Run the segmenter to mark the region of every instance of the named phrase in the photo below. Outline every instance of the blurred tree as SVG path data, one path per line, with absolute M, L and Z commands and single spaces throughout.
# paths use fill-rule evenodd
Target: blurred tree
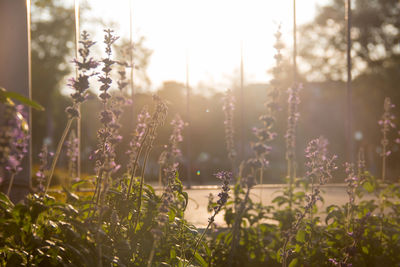
M 396 0 L 354 0 L 352 7 L 352 28 L 351 33 L 353 45 L 352 45 L 354 68 L 354 74 L 377 72 L 394 66 L 398 66 L 400 61 L 400 2 Z M 346 70 L 346 59 L 345 55 L 346 49 L 346 37 L 345 33 L 346 29 L 344 0 L 331 0 L 327 5 L 319 7 L 315 19 L 310 23 L 302 27 L 300 40 L 301 54 L 304 63 L 308 68 L 308 78 L 321 79 L 339 80 L 345 78 Z
M 67 59 L 71 55 L 74 44 L 73 40 L 74 36 L 74 12 L 72 8 L 68 8 L 63 5 L 63 1 L 55 0 L 33 0 L 31 14 L 32 20 L 31 32 L 32 44 L 32 91 L 33 99 L 37 99 L 46 109 L 45 113 L 43 112 L 33 112 L 33 155 L 35 156 L 40 150 L 42 145 L 42 141 L 52 144 L 55 137 L 60 135 L 66 120 L 64 113 L 64 109 L 67 103 L 60 90 L 63 79 L 71 70 L 71 64 L 67 64 Z
M 358 134 L 357 147 L 364 147 L 367 154 L 367 160 L 371 171 L 376 174 L 380 172 L 379 154 L 381 134 L 377 123 L 383 111 L 383 101 L 386 96 L 390 96 L 396 105 L 400 107 L 400 2 L 396 0 L 352 0 L 352 27 L 351 34 L 352 40 L 353 80 L 353 92 L 354 132 Z M 340 108 L 340 103 L 345 103 L 345 86 L 342 82 L 346 77 L 346 43 L 345 0 L 332 0 L 324 6 L 319 7 L 316 17 L 312 22 L 302 27 L 299 42 L 301 60 L 304 74 L 309 81 L 323 81 L 325 82 L 308 86 L 313 88 L 324 97 L 320 99 L 320 103 L 325 102 L 329 105 L 338 107 L 337 111 L 330 115 L 332 120 L 338 122 L 341 129 L 340 121 L 344 121 L 344 114 Z M 400 156 L 395 153 L 389 158 L 391 171 L 398 169 L 396 162 Z M 336 135 L 334 143 L 339 144 L 343 142 Z M 397 146 L 392 145 L 393 151 L 399 150 Z M 391 140 L 396 137 L 395 130 Z M 314 100 L 310 107 L 317 104 Z
M 61 0 L 33 0 L 31 12 L 32 20 L 32 87 L 33 99 L 37 99 L 47 110 L 43 112 L 33 112 L 33 152 L 34 158 L 40 152 L 43 141 L 55 147 L 67 120 L 64 110 L 70 100 L 63 90 L 67 88 L 65 77 L 73 74 L 74 66 L 71 61 L 74 57 L 75 39 L 75 27 L 73 2 L 67 3 Z M 82 149 L 83 153 L 82 160 L 87 160 L 87 155 L 96 142 L 95 132 L 97 128 L 93 129 L 98 115 L 92 110 L 96 105 L 96 96 L 92 94 L 91 99 L 87 104 L 93 108 L 88 110 L 84 105 L 82 109 Z M 145 37 L 139 36 L 134 48 L 135 65 L 137 69 L 135 73 L 135 84 L 141 88 L 145 88 L 151 83 L 146 73 L 149 58 L 152 52 L 144 46 Z M 126 47 L 127 41 L 119 40 L 116 50 L 116 60 L 127 60 L 122 53 L 118 53 L 119 48 Z M 81 17 L 85 17 L 85 12 L 91 7 L 86 4 L 82 4 L 80 9 Z M 101 31 L 97 26 L 105 23 L 97 18 L 93 26 L 94 30 Z M 101 54 L 104 49 L 100 49 L 101 41 L 95 40 Z M 112 85 L 117 88 L 116 81 Z M 84 165 L 83 170 L 89 171 Z M 93 54 L 97 57 L 101 57 L 101 55 Z M 89 29 L 90 34 L 93 29 Z

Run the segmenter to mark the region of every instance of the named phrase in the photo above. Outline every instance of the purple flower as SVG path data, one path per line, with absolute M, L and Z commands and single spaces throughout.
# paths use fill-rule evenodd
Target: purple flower
M 68 169 L 69 177 L 71 177 L 75 183 L 76 182 L 77 182 L 79 178 L 77 174 L 77 166 L 79 155 L 79 142 L 77 137 L 76 139 L 75 133 L 76 132 L 72 131 L 69 136 L 69 140 L 67 140 L 65 144 L 66 146 L 66 155 L 68 159 Z
M 390 98 L 386 97 L 384 101 L 384 112 L 381 118 L 378 122 L 378 124 L 382 127 L 381 130 L 382 134 L 383 134 L 381 142 L 382 147 L 382 151 L 381 155 L 382 159 L 382 180 L 384 180 L 386 175 L 386 157 L 388 157 L 391 153 L 391 152 L 388 148 L 389 143 L 388 134 L 392 128 L 395 128 L 396 126 L 394 123 L 395 116 L 393 115 L 391 110 L 396 106 L 392 103 Z
M 29 136 L 28 133 L 28 127 L 25 119 L 26 115 L 22 105 L 16 105 L 8 103 L 2 105 L 2 122 L 0 128 L 0 166 L 7 170 L 11 175 L 15 175 L 22 170 L 21 164 L 24 157 L 27 152 Z
M 71 106 L 67 107 L 66 111 L 69 117 L 72 118 L 79 117 L 79 105 L 84 102 L 87 98 L 87 91 L 89 88 L 89 78 L 97 74 L 96 72 L 88 73 L 88 72 L 97 68 L 98 62 L 94 61 L 93 58 L 89 58 L 90 52 L 90 48 L 96 43 L 88 39 L 89 35 L 86 31 L 82 31 L 80 43 L 82 47 L 79 50 L 79 54 L 81 59 L 74 59 L 73 62 L 77 65 L 79 72 L 77 79 L 70 77 L 68 86 L 70 86 L 74 91 L 71 95 L 73 102 Z
M 286 141 L 287 151 L 286 156 L 288 160 L 294 160 L 295 158 L 296 136 L 296 131 L 298 119 L 299 119 L 298 106 L 300 104 L 299 91 L 301 89 L 301 85 L 298 86 L 296 85 L 289 89 L 289 95 L 288 102 L 289 106 L 288 111 L 289 115 L 288 116 L 288 126 L 287 131 L 285 137 L 286 137 Z
M 223 105 L 222 109 L 223 109 L 225 115 L 225 119 L 224 123 L 225 127 L 225 131 L 226 145 L 228 153 L 228 158 L 232 161 L 235 159 L 236 155 L 234 140 L 234 130 L 233 123 L 234 119 L 235 99 L 233 94 L 231 90 L 228 89 L 223 99 Z
M 229 185 L 230 181 L 232 178 L 232 172 L 222 171 L 219 172 L 215 174 L 216 178 L 220 179 L 222 183 L 221 191 L 218 195 L 217 206 L 214 207 L 214 211 L 216 215 L 222 208 L 226 203 L 229 196 L 228 192 L 230 191 Z M 214 219 L 215 215 L 211 217 L 214 222 Z
M 327 139 L 321 136 L 317 139 L 312 140 L 308 145 L 305 151 L 306 152 L 305 157 L 308 159 L 305 165 L 307 169 L 306 175 L 313 183 L 315 179 L 319 180 L 319 184 L 322 185 L 332 178 L 332 171 L 337 169 L 335 162 L 337 156 L 335 155 L 329 157 L 327 154 L 327 147 L 328 143 Z
M 126 152 L 129 156 L 130 160 L 128 166 L 129 172 L 133 171 L 134 166 L 133 165 L 138 154 L 140 148 L 144 140 L 145 133 L 148 127 L 148 125 L 150 117 L 147 106 L 145 106 L 138 115 L 137 118 L 137 122 L 135 130 L 133 134 L 133 136 L 129 144 L 129 148 L 127 152 Z
M 38 155 L 40 163 L 39 169 L 36 173 L 36 175 L 38 183 L 38 188 L 39 192 L 44 192 L 45 188 L 46 177 L 45 173 L 48 169 L 48 167 L 49 159 L 55 154 L 53 153 L 48 151 L 47 145 L 44 144 L 41 151 Z
M 164 173 L 163 177 L 166 184 L 171 179 L 173 180 L 179 164 L 178 161 L 182 154 L 181 150 L 179 149 L 179 145 L 183 140 L 182 133 L 184 125 L 183 121 L 178 114 L 177 114 L 170 124 L 173 126 L 173 131 L 169 139 L 169 143 L 165 146 L 165 150 L 161 153 L 158 161 Z

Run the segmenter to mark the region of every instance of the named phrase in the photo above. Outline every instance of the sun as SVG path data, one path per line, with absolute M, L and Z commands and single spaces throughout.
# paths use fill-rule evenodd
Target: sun
M 146 45 L 154 51 L 151 60 L 148 71 L 154 90 L 161 85 L 163 81 L 170 80 L 184 82 L 186 78 L 186 62 L 189 61 L 190 69 L 190 82 L 193 87 L 200 83 L 205 84 L 218 90 L 224 90 L 231 85 L 234 74 L 238 70 L 240 63 L 241 43 L 243 47 L 243 53 L 246 83 L 266 83 L 270 78 L 266 72 L 273 64 L 274 48 L 273 50 L 274 34 L 280 24 L 282 28 L 283 38 L 288 48 L 292 46 L 291 34 L 293 21 L 293 0 L 278 1 L 250 0 L 205 0 L 201 1 L 191 0 L 148 0 L 144 1 L 134 0 L 124 0 L 114 1 L 112 5 L 107 0 L 98 0 L 94 6 L 92 1 L 87 2 L 91 9 L 89 15 L 95 17 L 101 15 L 104 21 L 113 21 L 117 26 L 116 31 L 122 35 L 129 36 L 130 27 L 129 10 L 131 3 L 133 7 L 133 36 L 142 35 L 146 37 Z M 297 1 L 297 19 L 299 24 L 313 19 L 317 2 L 321 4 L 327 1 L 307 0 Z

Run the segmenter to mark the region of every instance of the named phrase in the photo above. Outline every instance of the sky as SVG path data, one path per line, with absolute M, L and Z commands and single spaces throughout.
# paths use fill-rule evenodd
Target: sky
M 189 82 L 192 87 L 208 86 L 218 90 L 224 90 L 230 87 L 235 79 L 239 79 L 238 75 L 240 66 L 241 50 L 243 54 L 245 83 L 266 83 L 271 79 L 267 71 L 274 65 L 274 34 L 280 24 L 282 28 L 283 39 L 288 47 L 292 47 L 293 0 L 282 0 L 276 1 L 264 0 L 113 0 L 86 1 L 92 10 L 85 16 L 92 17 L 100 17 L 107 23 L 113 21 L 113 27 L 118 35 L 129 38 L 130 26 L 130 4 L 133 8 L 133 39 L 137 40 L 141 35 L 146 38 L 145 46 L 153 51 L 147 71 L 152 82 L 150 90 L 154 90 L 162 85 L 163 81 L 173 80 L 184 83 L 186 79 L 186 62 L 189 67 Z M 301 24 L 311 21 L 315 15 L 317 2 L 320 6 L 328 0 L 297 0 L 297 23 Z M 85 18 L 81 16 L 81 20 L 84 26 Z

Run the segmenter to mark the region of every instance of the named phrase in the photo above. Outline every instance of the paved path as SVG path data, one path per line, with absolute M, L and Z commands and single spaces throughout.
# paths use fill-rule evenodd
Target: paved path
M 205 227 L 208 222 L 208 218 L 211 214 L 207 212 L 208 197 L 211 192 L 214 196 L 215 202 L 217 199 L 217 195 L 221 190 L 216 186 L 199 187 L 201 186 L 185 190 L 189 195 L 189 202 L 187 210 L 185 214 L 186 219 L 198 227 Z M 333 204 L 342 205 L 346 203 L 348 199 L 348 196 L 346 192 L 346 186 L 343 184 L 333 184 L 324 186 L 321 188 L 323 192 L 322 195 L 324 199 L 324 203 L 319 202 L 318 207 L 320 211 L 324 211 L 326 207 Z M 256 186 L 251 192 L 251 199 L 255 201 L 260 201 L 260 196 L 262 196 L 262 203 L 266 205 L 272 205 L 272 199 L 279 195 L 278 190 L 282 189 L 282 185 L 264 185 L 262 186 Z M 216 223 L 220 225 L 224 225 L 223 214 L 221 213 L 216 216 Z M 365 199 L 371 199 L 371 196 L 366 196 Z M 233 194 L 230 191 L 230 196 Z

